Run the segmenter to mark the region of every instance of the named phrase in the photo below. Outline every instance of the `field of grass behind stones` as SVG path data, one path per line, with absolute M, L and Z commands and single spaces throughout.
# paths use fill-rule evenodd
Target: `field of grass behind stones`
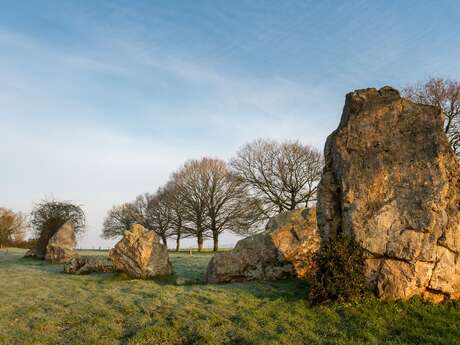
M 0 344 L 98 344 L 261 344 L 460 344 L 460 302 L 435 305 L 416 299 L 406 302 L 381 303 L 371 296 L 357 303 L 338 303 L 325 306 L 311 306 L 308 301 L 308 283 L 296 280 L 241 283 L 222 285 L 204 285 L 202 279 L 211 253 L 190 256 L 186 253 L 170 253 L 176 276 L 152 280 L 131 280 L 119 274 L 96 274 L 84 276 L 62 274 L 62 265 L 52 265 L 22 257 L 24 251 L 17 249 L 4 250 L 0 251 Z M 176 277 L 196 281 L 193 285 L 175 286 Z M 100 252 L 82 252 L 81 255 L 104 255 Z

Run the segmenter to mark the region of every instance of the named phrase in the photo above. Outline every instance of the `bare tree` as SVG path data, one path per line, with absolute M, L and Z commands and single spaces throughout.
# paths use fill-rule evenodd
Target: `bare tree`
M 31 213 L 31 224 L 38 239 L 36 249 L 36 254 L 38 258 L 43 258 L 45 254 L 47 244 L 49 240 L 61 226 L 68 222 L 72 224 L 77 235 L 81 234 L 85 230 L 86 220 L 84 213 L 81 207 L 68 201 L 55 201 L 57 200 L 48 201 L 44 200 L 43 202 L 37 203 Z
M 173 179 L 170 183 L 170 196 L 177 204 L 174 218 L 179 217 L 175 221 L 180 221 L 181 231 L 186 234 L 196 236 L 198 241 L 198 249 L 201 250 L 204 238 L 212 238 L 214 252 L 219 249 L 219 236 L 226 231 L 232 231 L 236 233 L 249 233 L 261 219 L 262 212 L 257 201 L 249 195 L 247 186 L 238 178 L 230 172 L 225 162 L 218 159 L 202 158 L 202 159 L 189 161 L 177 173 L 173 175 Z
M 0 249 L 4 246 L 10 245 L 19 242 L 23 242 L 24 240 L 26 229 L 26 218 L 24 214 L 20 213 L 13 212 L 12 210 L 5 208 L 0 208 Z
M 212 234 L 214 251 L 218 250 L 219 237 L 222 232 L 229 231 L 240 233 L 242 228 L 249 233 L 255 224 L 262 219 L 262 212 L 256 201 L 248 194 L 248 187 L 229 170 L 226 163 L 221 160 L 204 158 L 199 162 L 202 169 L 203 179 L 205 182 L 206 201 L 207 215 L 209 219 L 208 225 Z
M 247 236 L 256 234 L 264 231 L 266 227 L 264 227 L 267 218 L 266 213 L 260 200 L 247 193 L 247 194 L 240 196 L 238 204 L 233 217 L 229 217 L 229 222 L 226 227 L 229 231 L 238 235 Z
M 157 194 L 152 194 L 146 193 L 138 196 L 134 201 L 123 204 L 119 206 L 114 206 L 109 212 L 104 222 L 103 233 L 103 238 L 113 238 L 122 236 L 125 230 L 130 229 L 133 224 L 139 224 L 143 226 L 147 229 L 156 233 L 161 239 L 163 244 L 167 246 L 167 238 L 172 235 L 171 222 L 172 212 L 166 204 L 165 195 L 160 189 Z
M 181 239 L 188 237 L 190 235 L 184 230 L 185 223 L 184 216 L 186 208 L 184 204 L 180 198 L 180 194 L 178 193 L 178 189 L 174 181 L 172 180 L 164 187 L 163 192 L 165 197 L 165 201 L 171 211 L 171 235 L 175 237 L 176 243 L 176 252 L 179 252 L 180 248 L 180 243 Z
M 123 235 L 124 231 L 131 228 L 132 225 L 138 222 L 138 215 L 137 211 L 132 203 L 125 203 L 118 206 L 114 206 L 108 213 L 104 221 L 102 237 L 108 239 L 115 238 Z
M 166 200 L 167 196 L 163 190 L 159 189 L 155 195 L 151 195 L 145 194 L 143 198 L 144 200 L 145 214 L 144 219 L 144 226 L 149 229 L 153 231 L 161 238 L 164 245 L 167 246 L 167 238 L 171 237 L 173 234 L 172 222 L 173 214 Z
M 209 228 L 207 222 L 207 205 L 206 200 L 207 194 L 206 189 L 207 185 L 202 172 L 202 168 L 199 161 L 192 160 L 185 163 L 183 167 L 173 174 L 172 178 L 177 196 L 182 202 L 184 207 L 183 212 L 183 228 L 184 232 L 197 238 L 198 251 L 201 252 L 203 247 L 204 239 L 210 237 Z
M 315 201 L 317 186 L 321 176 L 323 161 L 321 153 L 315 149 L 296 141 L 288 141 L 281 143 L 271 140 L 259 139 L 242 147 L 230 163 L 233 170 L 238 177 L 251 188 L 254 195 L 263 203 L 266 215 L 271 216 L 276 213 L 286 210 L 292 210 L 301 206 L 307 206 L 310 202 Z
M 451 147 L 460 160 L 460 82 L 441 78 L 432 78 L 424 82 L 420 82 L 403 90 L 403 96 L 412 100 L 415 102 L 439 107 L 443 112 L 445 119 L 445 123 L 444 130 L 448 137 Z

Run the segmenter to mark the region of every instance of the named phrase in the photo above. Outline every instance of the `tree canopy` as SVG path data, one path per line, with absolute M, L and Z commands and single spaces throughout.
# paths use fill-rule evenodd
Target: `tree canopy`
M 309 202 L 315 201 L 317 185 L 320 179 L 323 165 L 322 153 L 308 145 L 304 145 L 297 141 L 286 141 L 281 143 L 271 140 L 259 139 L 242 147 L 230 163 L 235 175 L 250 187 L 254 196 L 263 203 L 267 217 L 286 210 L 291 210 L 303 206 L 308 206 Z
M 26 228 L 27 223 L 25 215 L 21 213 L 16 213 L 9 209 L 0 207 L 0 247 L 11 244 L 14 242 L 18 242 L 23 241 L 25 236 Z

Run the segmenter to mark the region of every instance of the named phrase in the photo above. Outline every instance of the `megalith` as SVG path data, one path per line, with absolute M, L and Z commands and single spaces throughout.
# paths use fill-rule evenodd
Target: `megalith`
M 390 87 L 384 87 L 378 90 L 374 88 L 354 91 L 346 96 L 346 100 L 339 126 L 328 138 L 325 147 L 325 166 L 318 190 L 317 215 L 321 241 L 327 241 L 340 235 L 351 236 L 364 251 L 364 274 L 368 285 L 381 299 L 407 299 L 417 294 L 435 301 L 460 297 L 460 165 L 451 149 L 446 135 L 443 130 L 444 118 L 439 108 L 414 103 L 401 97 L 398 91 Z

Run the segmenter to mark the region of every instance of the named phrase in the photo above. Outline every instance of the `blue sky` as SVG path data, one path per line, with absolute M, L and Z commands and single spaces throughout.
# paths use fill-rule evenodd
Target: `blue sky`
M 321 148 L 327 135 L 337 126 L 345 94 L 353 89 L 389 85 L 399 88 L 431 76 L 460 79 L 460 3 L 453 1 L 124 1 L 19 1 L 0 0 L 0 164 L 0 205 L 27 212 L 35 202 L 45 197 L 72 200 L 83 205 L 88 217 L 88 232 L 81 242 L 82 247 L 110 246 L 112 242 L 99 239 L 103 218 L 112 205 L 134 199 L 140 192 L 153 191 L 168 179 L 169 174 L 187 159 L 206 155 L 226 159 L 232 156 L 241 145 L 256 138 L 293 139 Z M 226 235 L 222 243 L 234 244 L 236 237 Z

